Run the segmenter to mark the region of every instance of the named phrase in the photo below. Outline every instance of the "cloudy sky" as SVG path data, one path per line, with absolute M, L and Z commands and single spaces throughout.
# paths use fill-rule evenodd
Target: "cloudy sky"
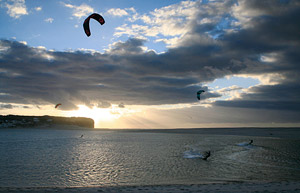
M 300 126 L 300 2 L 296 0 L 197 0 L 193 1 L 167 0 L 152 0 L 148 1 L 132 0 L 53 0 L 49 1 L 39 0 L 0 0 L 0 99 L 0 114 L 75 116 L 84 116 L 94 118 L 97 128 L 177 128 L 259 126 Z M 86 37 L 82 25 L 85 18 L 95 12 L 101 14 L 107 22 L 102 26 L 94 20 L 90 21 L 91 37 Z M 199 102 L 195 94 L 199 89 L 205 90 Z M 62 104 L 57 110 L 53 107 L 58 103 Z

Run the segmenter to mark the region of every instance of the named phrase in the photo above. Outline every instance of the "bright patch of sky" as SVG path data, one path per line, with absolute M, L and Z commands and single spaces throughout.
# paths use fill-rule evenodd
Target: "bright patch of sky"
M 233 23 L 238 20 L 232 17 L 228 14 L 229 15 L 225 15 L 215 27 L 213 30 L 206 32 L 214 39 L 216 39 L 220 37 L 225 33 L 226 33 L 226 30 L 233 30 L 238 28 L 237 26 L 233 27 L 232 23 Z
M 224 100 L 233 98 L 238 97 L 239 94 L 246 91 L 250 87 L 260 84 L 261 82 L 258 78 L 248 77 L 231 76 L 227 76 L 227 77 L 219 79 L 217 79 L 212 82 L 207 84 L 208 88 L 213 91 L 219 93 L 223 96 L 219 98 L 217 99 L 219 100 Z
M 260 82 L 259 80 L 251 77 L 247 78 L 246 77 L 230 76 L 231 77 L 227 77 L 215 80 L 211 83 L 206 84 L 211 88 L 215 90 L 218 89 L 220 89 L 232 86 L 233 85 L 235 85 L 244 88 L 248 88 L 251 86 L 253 86 L 259 84 Z

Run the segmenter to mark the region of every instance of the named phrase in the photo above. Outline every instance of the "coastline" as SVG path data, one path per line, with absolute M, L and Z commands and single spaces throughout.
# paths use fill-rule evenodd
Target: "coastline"
M 76 126 L 90 128 L 94 128 L 94 120 L 90 118 L 82 117 L 66 117 L 50 116 L 46 115 L 42 116 L 34 116 L 14 115 L 0 115 L 0 128 L 8 129 L 13 128 L 22 128 L 43 127 L 51 127 L 59 125 L 72 126 Z
M 0 187 L 0 192 L 11 192 L 9 193 L 24 192 L 37 193 L 42 192 L 55 193 L 53 192 L 70 193 L 90 193 L 109 192 L 113 192 L 117 193 L 122 192 L 145 193 L 151 192 L 152 193 L 178 193 L 187 192 L 191 193 L 198 192 L 219 192 L 217 193 L 224 192 L 228 193 L 231 192 L 237 193 L 252 192 L 286 192 L 293 193 L 300 192 L 300 182 L 271 182 L 259 183 L 237 182 L 229 182 L 227 183 L 219 183 L 201 184 L 179 185 L 157 185 L 135 186 L 120 186 L 98 187 L 19 187 L 15 188 L 5 187 Z

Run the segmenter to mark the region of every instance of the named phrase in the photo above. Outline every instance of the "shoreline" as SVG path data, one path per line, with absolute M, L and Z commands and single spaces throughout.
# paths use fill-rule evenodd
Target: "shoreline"
M 46 192 L 50 193 L 54 192 L 69 193 L 80 193 L 117 192 L 123 192 L 144 193 L 148 192 L 155 193 L 165 193 L 194 192 L 232 192 L 236 193 L 253 192 L 288 192 L 293 193 L 300 192 L 300 182 L 290 181 L 292 182 L 286 181 L 282 182 L 240 182 L 214 183 L 200 184 L 178 185 L 144 185 L 140 186 L 136 185 L 130 186 L 109 186 L 77 187 L 0 187 L 0 193 L 9 192 L 13 193 L 18 192 L 29 192 L 33 193 Z

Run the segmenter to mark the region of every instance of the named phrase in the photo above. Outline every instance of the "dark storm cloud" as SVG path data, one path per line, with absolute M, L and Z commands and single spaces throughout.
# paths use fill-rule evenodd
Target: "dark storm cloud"
M 248 1 L 241 1 L 244 11 L 256 11 L 256 15 L 239 26 L 234 26 L 232 18 L 240 16 L 228 14 L 236 4 L 232 1 L 228 1 L 220 6 L 214 3 L 200 6 L 207 6 L 207 13 L 199 12 L 195 20 L 190 22 L 188 33 L 183 36 L 176 48 L 172 48 L 161 54 L 151 51 L 143 51 L 144 39 L 131 38 L 124 42 L 116 42 L 112 48 L 104 53 L 78 51 L 68 52 L 49 51 L 41 48 L 34 48 L 15 41 L 1 40 L 0 45 L 0 92 L 5 94 L 0 95 L 0 102 L 6 103 L 51 104 L 63 103 L 62 108 L 69 109 L 76 108 L 75 104 L 84 104 L 90 107 L 94 105 L 105 108 L 109 107 L 111 103 L 128 105 L 135 104 L 149 105 L 158 104 L 172 104 L 197 102 L 196 93 L 199 89 L 207 90 L 202 99 L 219 97 L 221 95 L 210 92 L 208 88 L 200 85 L 227 75 L 277 73 L 283 77 L 277 86 L 258 86 L 253 88 L 251 94 L 243 94 L 242 99 L 231 101 L 218 101 L 215 105 L 250 108 L 262 108 L 299 110 L 299 93 L 294 90 L 299 90 L 299 55 L 300 7 L 298 1 L 288 1 L 281 3 L 277 1 L 263 1 L 264 3 L 255 4 Z M 259 58 L 265 54 L 275 54 L 277 61 L 269 63 L 263 61 Z M 198 18 L 209 18 L 216 15 L 209 24 L 198 22 Z M 216 40 L 212 38 L 213 33 L 221 33 Z M 234 29 L 233 33 L 225 33 L 226 29 Z M 289 97 L 285 94 L 278 97 L 282 93 L 289 93 Z M 219 27 L 227 23 L 224 29 Z M 218 12 L 223 12 L 219 16 Z
M 214 104 L 218 106 L 234 107 L 247 108 L 268 109 L 283 110 L 300 111 L 300 85 L 298 82 L 293 82 L 287 81 L 289 82 L 283 82 L 278 85 L 268 85 L 252 87 L 248 92 L 250 93 L 244 93 L 241 95 L 241 99 L 237 99 L 232 101 L 218 101 Z M 292 80 L 297 81 L 297 79 Z
M 299 34 L 300 26 L 298 25 L 300 17 L 299 11 L 299 7 L 292 9 L 284 14 L 279 16 L 275 15 L 262 16 L 251 19 L 251 23 L 252 27 L 240 30 L 237 34 L 233 33 L 228 35 L 225 35 L 222 39 L 227 45 L 230 49 L 236 50 L 243 51 L 247 54 L 255 54 L 271 52 L 278 51 L 284 51 L 292 46 L 299 46 Z
M 299 111 L 300 107 L 300 102 L 296 101 L 268 101 L 265 99 L 260 101 L 248 100 L 244 100 L 222 101 L 217 101 L 216 104 L 218 106 L 230 107 L 247 108 L 263 109 L 280 110 Z
M 299 22 L 300 18 L 300 3 L 296 1 L 287 1 L 283 3 L 279 3 L 279 1 L 264 1 L 255 3 L 251 1 L 246 1 L 249 9 L 255 9 L 262 12 L 262 16 L 257 17 L 250 19 L 251 27 L 242 30 L 236 34 L 225 35 L 222 39 L 225 43 L 227 47 L 245 56 L 259 57 L 262 54 L 274 53 L 276 60 L 270 63 L 262 62 L 248 67 L 246 73 L 253 73 L 257 74 L 270 73 L 277 73 L 281 78 L 278 85 L 267 85 L 257 86 L 250 89 L 248 93 L 241 94 L 241 99 L 237 99 L 232 101 L 217 101 L 216 105 L 221 106 L 247 108 L 255 108 L 300 111 L 300 79 L 299 75 L 300 71 L 299 65 L 300 57 L 300 38 L 299 34 L 300 28 Z
M 1 82 L 6 83 L 1 85 L 1 91 L 12 97 L 2 97 L 2 102 L 18 102 L 34 104 L 53 103 L 53 104 L 62 103 L 61 108 L 66 109 L 76 108 L 74 104 L 81 103 L 90 106 L 101 101 L 107 101 L 110 103 L 118 103 L 123 102 L 127 104 L 164 104 L 183 103 L 196 101 L 196 92 L 203 87 L 198 85 L 201 81 L 201 73 L 197 74 L 197 66 L 194 70 L 186 69 L 181 65 L 191 66 L 187 64 L 188 63 L 179 57 L 182 53 L 174 58 L 173 53 L 159 55 L 151 51 L 146 53 L 142 52 L 140 48 L 144 40 L 136 39 L 130 39 L 124 43 L 118 43 L 115 48 L 103 54 L 98 53 L 74 52 L 52 52 L 42 49 L 29 47 L 21 43 L 4 40 L 1 43 L 2 50 L 1 55 Z M 219 95 L 207 93 L 207 98 L 220 96 Z M 183 63 L 176 61 L 178 59 L 182 60 Z M 195 61 L 190 60 L 192 66 Z M 129 50 L 123 49 L 129 46 Z M 136 45 L 137 49 L 133 49 Z

